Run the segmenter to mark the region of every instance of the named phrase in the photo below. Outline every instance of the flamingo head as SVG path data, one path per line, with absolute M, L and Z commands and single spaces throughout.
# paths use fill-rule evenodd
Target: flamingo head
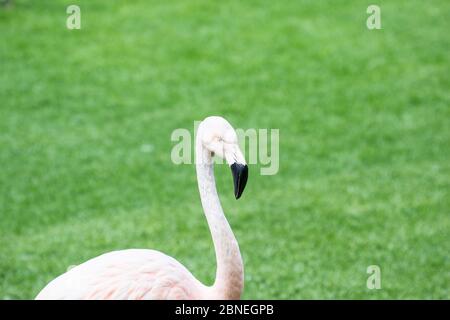
M 231 169 L 234 183 L 234 192 L 236 199 L 240 198 L 245 188 L 248 177 L 248 167 L 242 152 L 239 146 L 238 140 L 236 132 L 229 122 L 221 117 L 213 116 L 205 119 L 202 123 L 204 127 L 201 138 L 201 142 L 206 149 L 210 151 L 212 156 L 216 156 L 226 160 Z

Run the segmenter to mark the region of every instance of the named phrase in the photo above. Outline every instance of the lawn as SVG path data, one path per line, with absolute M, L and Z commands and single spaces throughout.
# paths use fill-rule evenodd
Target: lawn
M 230 170 L 222 165 L 215 172 L 223 207 L 239 242 L 245 265 L 245 299 L 345 299 L 450 298 L 450 54 L 450 1 L 440 0 L 429 2 L 414 0 L 376 2 L 381 8 L 382 30 L 368 30 L 366 25 L 368 1 L 345 0 L 333 1 L 242 1 L 176 0 L 172 1 L 14 0 L 12 6 L 0 8 L 0 299 L 32 299 L 46 283 L 72 266 L 111 250 L 131 248 L 154 248 L 175 257 L 203 282 L 211 285 L 215 274 L 215 259 L 210 235 L 200 205 L 194 166 L 171 163 L 171 132 L 178 127 L 193 130 L 193 121 L 212 115 L 224 115 L 235 127 L 280 129 L 280 171 L 274 176 L 259 175 L 261 164 L 251 165 L 249 183 L 241 200 L 234 200 Z M 81 9 L 81 30 L 66 29 L 67 5 L 78 4 Z M 366 287 L 368 265 L 380 266 L 382 289 L 372 291 Z

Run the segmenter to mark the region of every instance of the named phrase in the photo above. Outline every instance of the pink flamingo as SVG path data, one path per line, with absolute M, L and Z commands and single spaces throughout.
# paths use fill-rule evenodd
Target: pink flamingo
M 71 269 L 52 281 L 37 295 L 36 299 L 239 299 L 243 289 L 243 263 L 237 241 L 223 212 L 215 185 L 212 157 L 215 155 L 226 160 L 232 171 L 234 183 L 234 191 L 236 199 L 240 197 L 246 185 L 248 174 L 248 168 L 239 147 L 236 132 L 225 119 L 216 116 L 207 118 L 198 126 L 195 157 L 198 185 L 202 205 L 214 243 L 217 267 L 215 283 L 211 286 L 206 286 L 198 280 L 177 260 L 158 251 L 143 249 L 134 249 L 115 251 L 101 255 Z

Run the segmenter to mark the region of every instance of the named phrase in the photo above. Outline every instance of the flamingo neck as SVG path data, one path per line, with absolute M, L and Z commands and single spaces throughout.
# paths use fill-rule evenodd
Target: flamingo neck
M 239 299 L 243 289 L 243 265 L 238 243 L 223 212 L 217 192 L 215 182 L 213 166 L 210 152 L 204 148 L 201 142 L 201 126 L 198 130 L 196 144 L 196 166 L 198 185 L 203 209 L 207 220 L 214 244 L 216 257 L 217 266 L 215 284 L 211 287 L 213 296 L 215 299 Z

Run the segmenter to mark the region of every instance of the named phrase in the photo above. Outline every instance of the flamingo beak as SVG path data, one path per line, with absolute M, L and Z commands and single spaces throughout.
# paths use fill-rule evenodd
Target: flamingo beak
M 240 198 L 245 188 L 247 182 L 248 176 L 248 166 L 246 165 L 235 162 L 230 166 L 232 172 L 234 184 L 234 191 L 236 199 Z

